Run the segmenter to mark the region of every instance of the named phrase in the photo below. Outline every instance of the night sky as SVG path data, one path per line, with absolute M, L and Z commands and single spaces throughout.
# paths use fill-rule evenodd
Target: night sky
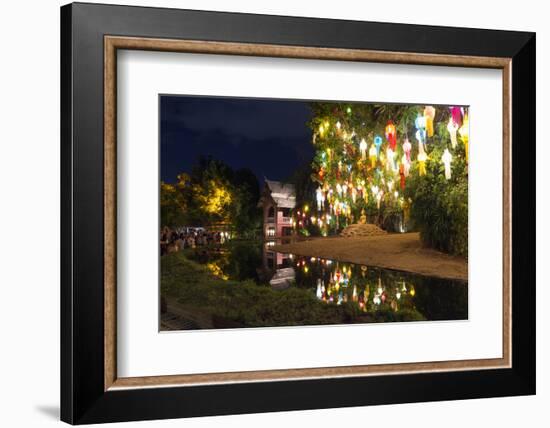
M 312 117 L 308 102 L 266 99 L 204 97 L 190 96 L 161 96 L 160 103 L 161 130 L 160 134 L 161 148 L 161 179 L 165 182 L 175 182 L 178 173 L 189 172 L 200 156 L 210 156 L 224 162 L 234 169 L 249 168 L 255 173 L 261 185 L 264 176 L 269 179 L 283 181 L 289 178 L 295 170 L 311 160 L 314 152 L 311 140 L 311 131 L 305 123 Z

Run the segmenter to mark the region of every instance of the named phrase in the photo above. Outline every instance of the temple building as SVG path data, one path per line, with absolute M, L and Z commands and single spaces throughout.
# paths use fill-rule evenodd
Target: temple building
M 293 185 L 265 179 L 264 187 L 258 204 L 263 210 L 263 232 L 265 238 L 278 238 L 293 235 L 293 229 L 291 211 L 296 205 L 296 200 L 295 189 Z

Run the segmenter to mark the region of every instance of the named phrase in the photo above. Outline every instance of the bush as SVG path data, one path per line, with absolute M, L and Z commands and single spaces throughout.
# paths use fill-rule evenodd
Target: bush
M 465 161 L 464 147 L 460 143 L 456 149 L 452 163 L 452 174 L 451 179 L 447 180 L 444 175 L 444 166 L 441 162 L 441 157 L 444 149 L 448 144 L 447 139 L 434 139 L 434 143 L 429 145 L 429 158 L 427 162 L 427 174 L 420 177 L 414 167 L 411 172 L 411 176 L 407 183 L 406 196 L 412 200 L 410 215 L 412 222 L 419 231 L 422 240 L 425 245 L 448 253 L 467 257 L 468 251 L 468 167 Z

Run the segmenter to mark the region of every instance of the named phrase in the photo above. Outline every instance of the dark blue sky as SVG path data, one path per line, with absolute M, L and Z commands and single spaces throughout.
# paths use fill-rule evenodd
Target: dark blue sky
M 204 97 L 190 96 L 162 96 L 160 100 L 161 179 L 166 182 L 174 182 L 178 173 L 189 172 L 200 156 L 210 156 L 223 161 L 234 169 L 246 167 L 253 171 L 261 183 L 264 177 L 275 180 L 285 180 L 298 168 L 311 160 L 314 152 L 311 142 L 311 132 L 306 123 L 312 116 L 307 102 L 266 99 Z

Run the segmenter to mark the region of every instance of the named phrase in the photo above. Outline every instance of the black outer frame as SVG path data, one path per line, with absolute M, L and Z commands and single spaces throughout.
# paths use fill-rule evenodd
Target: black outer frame
M 257 15 L 75 3 L 61 7 L 61 420 L 77 424 L 338 407 L 522 395 L 535 393 L 535 222 L 535 33 Z M 512 368 L 504 369 L 343 378 L 104 391 L 103 194 L 103 39 L 105 35 L 327 47 L 422 53 L 503 57 L 512 58 L 512 207 Z

